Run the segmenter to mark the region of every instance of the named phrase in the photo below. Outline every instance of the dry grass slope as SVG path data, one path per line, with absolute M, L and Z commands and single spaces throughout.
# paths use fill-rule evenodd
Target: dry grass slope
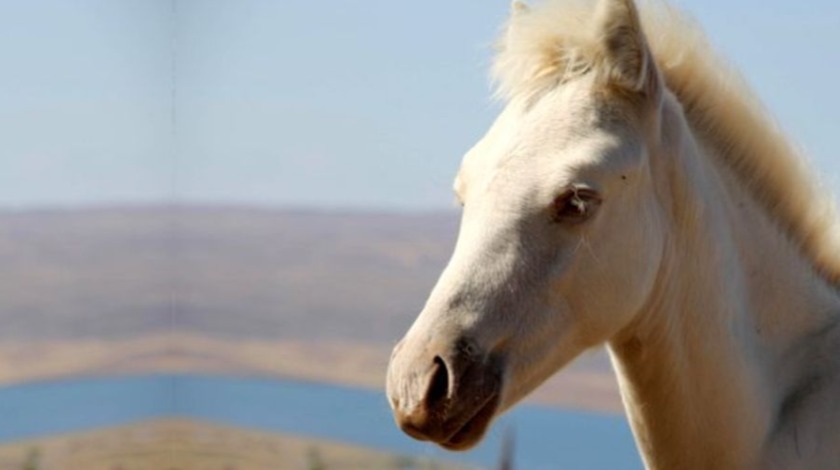
M 410 215 L 294 212 L 232 208 L 182 208 L 148 207 L 144 208 L 0 213 L 0 371 L 0 383 L 62 376 L 164 371 L 197 372 L 289 377 L 381 389 L 390 348 L 411 323 L 451 252 L 457 228 L 456 214 L 428 214 Z M 534 397 L 538 402 L 605 411 L 619 411 L 621 402 L 607 361 L 602 353 L 587 357 L 540 389 Z
M 17 443 L 0 447 L 0 470 L 316 470 L 399 470 L 410 468 L 421 470 L 456 470 L 466 468 L 453 464 L 413 459 L 329 442 L 309 440 L 290 436 L 269 434 L 185 421 L 171 420 L 151 422 L 94 432 Z

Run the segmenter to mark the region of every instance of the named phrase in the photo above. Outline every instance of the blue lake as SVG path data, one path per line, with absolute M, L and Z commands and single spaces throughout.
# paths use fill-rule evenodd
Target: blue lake
M 514 432 L 516 453 L 515 464 L 518 469 L 637 469 L 642 468 L 630 431 L 623 417 L 521 405 L 496 422 L 494 429 L 482 445 L 468 453 L 449 453 L 404 436 L 395 426 L 383 394 L 365 390 L 328 385 L 279 380 L 190 375 L 157 375 L 42 382 L 0 388 L 0 441 L 9 441 L 61 433 L 87 430 L 164 417 L 178 417 L 254 429 L 329 439 L 409 455 L 435 457 L 492 467 L 497 460 L 504 430 Z

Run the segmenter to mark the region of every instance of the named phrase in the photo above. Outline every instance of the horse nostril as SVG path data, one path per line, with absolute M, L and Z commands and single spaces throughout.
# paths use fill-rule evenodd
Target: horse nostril
M 435 369 L 429 385 L 426 397 L 426 401 L 427 405 L 432 405 L 442 400 L 448 396 L 449 390 L 449 372 L 445 363 L 439 355 L 434 358 Z

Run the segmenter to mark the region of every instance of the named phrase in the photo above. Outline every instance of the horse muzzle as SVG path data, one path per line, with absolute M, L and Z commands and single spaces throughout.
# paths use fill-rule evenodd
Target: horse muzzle
M 470 340 L 457 340 L 448 346 L 432 341 L 421 344 L 413 343 L 404 339 L 394 349 L 388 369 L 387 392 L 396 423 L 408 435 L 418 440 L 431 441 L 450 450 L 465 450 L 474 446 L 482 439 L 499 407 L 502 388 L 502 362 L 499 356 L 482 353 Z

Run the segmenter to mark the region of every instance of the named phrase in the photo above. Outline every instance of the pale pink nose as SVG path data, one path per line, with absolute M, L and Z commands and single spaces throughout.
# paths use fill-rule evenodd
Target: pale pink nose
M 435 356 L 430 367 L 418 377 L 418 383 L 423 391 L 418 401 L 411 403 L 400 402 L 400 398 L 392 396 L 392 401 L 395 419 L 399 427 L 407 434 L 419 440 L 440 440 L 448 437 L 449 432 L 444 425 L 447 419 L 448 400 L 450 393 L 450 371 L 442 357 Z
M 387 383 L 388 395 L 397 425 L 407 434 L 416 439 L 432 441 L 448 449 L 455 450 L 467 449 L 480 441 L 498 409 L 502 389 L 503 355 L 484 353 L 474 342 L 467 338 L 445 341 L 440 338 L 432 340 L 421 337 L 420 341 L 408 339 L 396 347 L 390 361 Z

